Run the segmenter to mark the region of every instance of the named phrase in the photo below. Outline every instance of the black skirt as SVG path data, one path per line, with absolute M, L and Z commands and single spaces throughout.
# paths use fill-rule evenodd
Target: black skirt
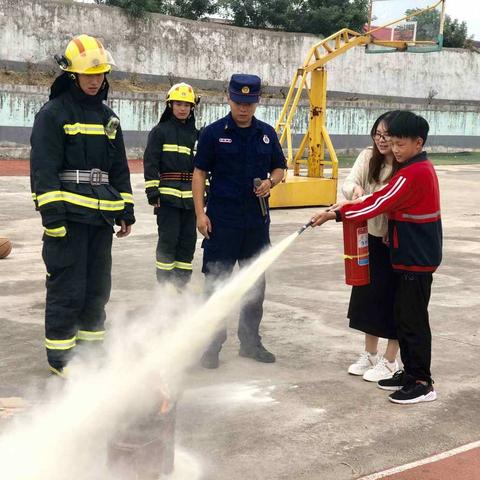
M 388 247 L 383 243 L 382 238 L 369 235 L 369 250 L 370 284 L 365 286 L 352 287 L 351 295 L 348 312 L 349 326 L 368 334 L 387 339 L 398 339 L 394 322 L 393 308 L 395 289 L 395 276 L 392 269 Z

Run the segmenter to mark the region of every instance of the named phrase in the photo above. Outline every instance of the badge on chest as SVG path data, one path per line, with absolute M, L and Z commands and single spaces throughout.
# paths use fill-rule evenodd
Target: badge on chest
M 269 144 L 270 142 L 270 140 L 268 136 L 266 135 L 263 136 L 263 141 L 265 144 Z
M 232 143 L 232 139 L 230 138 L 219 138 L 219 143 Z

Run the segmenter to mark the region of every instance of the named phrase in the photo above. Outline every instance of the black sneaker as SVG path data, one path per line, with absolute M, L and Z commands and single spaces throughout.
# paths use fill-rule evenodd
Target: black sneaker
M 390 395 L 389 400 L 394 403 L 401 404 L 413 404 L 423 402 L 429 402 L 433 401 L 437 399 L 437 395 L 432 385 L 419 382 L 408 385 Z
M 219 353 L 206 351 L 203 355 L 201 359 L 200 363 L 203 368 L 210 369 L 215 369 L 219 367 Z
M 251 346 L 242 345 L 240 346 L 239 355 L 243 357 L 251 358 L 259 362 L 266 363 L 275 363 L 276 359 L 275 355 L 267 350 L 265 348 L 262 344 Z
M 399 370 L 390 378 L 381 380 L 377 382 L 378 388 L 391 391 L 396 391 L 401 389 L 407 385 L 407 376 L 403 370 Z

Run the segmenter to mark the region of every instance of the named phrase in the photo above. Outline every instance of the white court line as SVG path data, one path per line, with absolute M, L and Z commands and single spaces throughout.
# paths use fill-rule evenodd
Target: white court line
M 381 472 L 376 473 L 363 477 L 362 477 L 357 480 L 376 480 L 384 478 L 388 476 L 403 472 L 414 468 L 420 466 L 436 462 L 476 448 L 480 448 L 480 441 L 477 441 L 433 456 L 424 459 L 401 466 L 397 467 Z

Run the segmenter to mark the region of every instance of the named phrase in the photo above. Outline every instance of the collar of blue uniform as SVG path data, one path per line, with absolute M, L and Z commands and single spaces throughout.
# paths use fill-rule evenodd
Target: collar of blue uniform
M 226 117 L 225 130 L 237 130 L 241 129 L 237 125 L 233 119 L 231 112 L 229 112 L 229 113 Z M 263 131 L 262 127 L 258 121 L 255 116 L 254 116 L 252 120 L 251 128 L 253 128 L 258 130 Z

